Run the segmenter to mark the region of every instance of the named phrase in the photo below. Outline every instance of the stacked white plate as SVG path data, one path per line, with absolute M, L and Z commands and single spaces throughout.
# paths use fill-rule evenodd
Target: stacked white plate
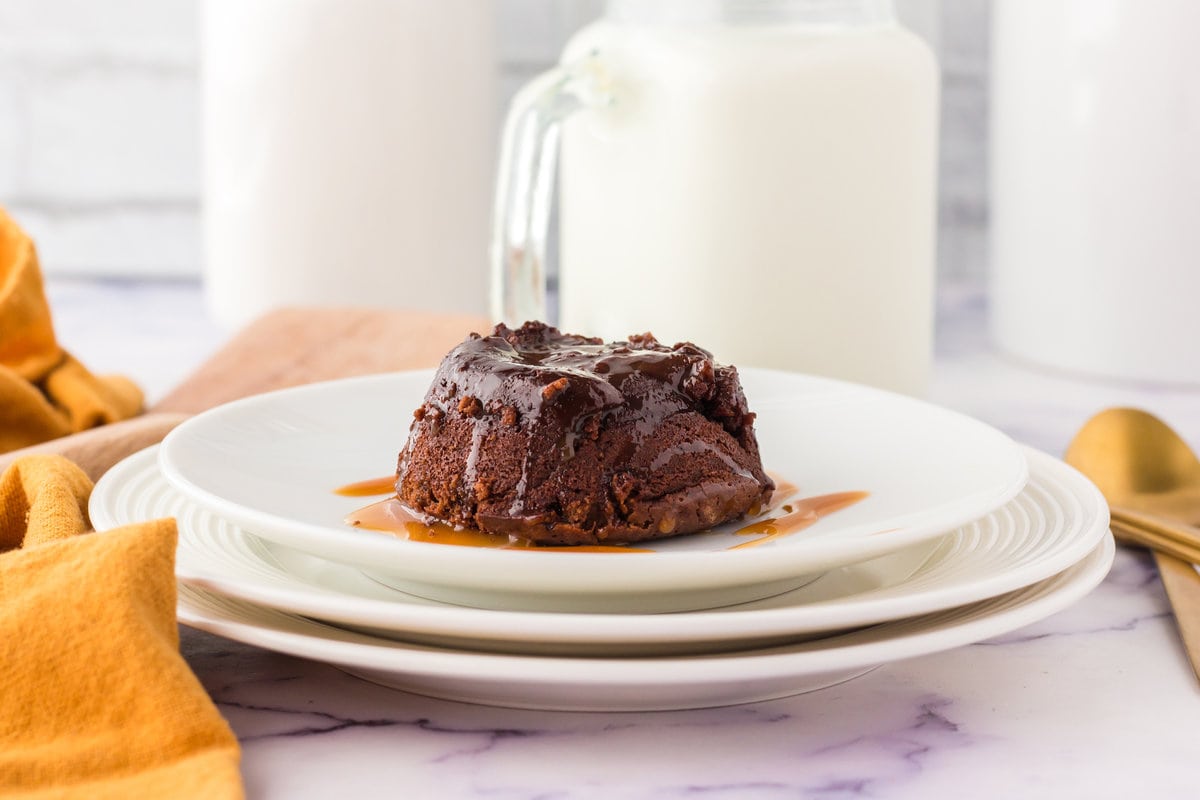
M 161 445 L 122 461 L 97 484 L 89 511 L 98 530 L 167 515 L 179 519 L 179 617 L 181 622 L 261 647 L 328 662 L 379 683 L 429 695 L 494 705 L 581 710 L 677 709 L 750 702 L 812 690 L 856 676 L 882 663 L 952 648 L 1010 631 L 1054 613 L 1083 596 L 1105 576 L 1114 555 L 1106 505 L 1097 490 L 1069 466 L 1014 442 L 980 422 L 909 398 L 810 376 L 747 369 L 742 372 L 766 467 L 808 496 L 847 491 L 867 492 L 866 498 L 800 532 L 751 547 L 737 525 L 656 542 L 643 554 L 478 548 L 420 542 L 348 526 L 342 520 L 368 500 L 335 494 L 336 487 L 389 474 L 432 373 L 403 373 L 319 384 L 250 398 L 207 412 L 182 425 Z

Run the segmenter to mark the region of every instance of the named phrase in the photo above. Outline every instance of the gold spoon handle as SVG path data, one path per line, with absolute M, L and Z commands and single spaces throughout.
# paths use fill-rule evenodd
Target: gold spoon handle
M 1167 593 L 1187 656 L 1196 676 L 1200 679 L 1200 576 L 1192 564 L 1159 552 L 1155 552 L 1155 558 L 1161 578 Z
M 1200 546 L 1177 540 L 1140 527 L 1123 522 L 1114 517 L 1111 523 L 1111 528 L 1117 540 L 1123 543 L 1139 545 L 1174 557 L 1194 564 L 1200 562 Z
M 1114 512 L 1111 527 L 1118 540 L 1152 548 L 1160 576 L 1168 597 L 1185 650 L 1194 673 L 1200 679 L 1200 575 L 1193 565 L 1200 562 L 1200 547 L 1193 547 L 1119 520 Z
M 1200 528 L 1188 524 L 1174 519 L 1126 508 L 1118 505 L 1111 508 L 1111 517 L 1114 521 L 1152 533 L 1160 537 L 1193 547 L 1200 548 Z

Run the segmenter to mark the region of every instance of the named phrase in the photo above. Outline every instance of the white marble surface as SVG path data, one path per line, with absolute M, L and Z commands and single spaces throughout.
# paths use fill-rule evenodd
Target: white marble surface
M 646 714 L 547 713 L 479 707 L 418 697 L 374 686 L 327 666 L 268 652 L 184 628 L 183 653 L 243 742 L 244 781 L 251 798 L 292 798 L 396 796 L 442 798 L 721 798 L 1196 797 L 1200 783 L 1200 689 L 1185 659 L 1153 564 L 1143 552 L 1121 549 L 1107 581 L 1078 604 L 1038 624 L 993 640 L 883 667 L 849 683 L 794 698 L 724 709 Z M 1006 361 L 987 350 L 981 298 L 970 292 L 944 292 L 933 400 L 983 419 L 1028 444 L 1058 453 L 1085 418 L 1105 406 L 1134 403 L 1168 418 L 1194 445 L 1200 445 L 1200 391 L 1120 386 L 1034 371 Z M 95 369 L 127 372 L 157 397 L 200 362 L 224 338 L 205 314 L 195 285 L 51 281 L 49 290 L 63 344 Z

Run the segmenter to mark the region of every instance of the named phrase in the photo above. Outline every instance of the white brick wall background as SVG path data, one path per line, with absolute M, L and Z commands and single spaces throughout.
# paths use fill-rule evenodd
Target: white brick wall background
M 0 200 L 37 239 L 45 270 L 53 275 L 196 276 L 200 264 L 196 10 L 197 0 L 0 0 Z M 977 281 L 983 276 L 986 223 L 986 170 L 987 0 L 898 0 L 901 17 L 939 49 L 943 67 L 939 268 L 944 281 Z M 500 86 L 497 113 L 517 86 L 554 61 L 566 37 L 601 11 L 603 0 L 493 0 L 497 2 Z

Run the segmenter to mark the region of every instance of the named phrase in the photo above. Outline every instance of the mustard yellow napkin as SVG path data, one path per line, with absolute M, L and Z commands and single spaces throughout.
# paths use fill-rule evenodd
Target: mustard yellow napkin
M 176 538 L 175 521 L 168 519 L 88 534 L 86 506 L 92 483 L 77 466 L 58 456 L 26 456 L 0 475 L 0 798 L 240 798 L 239 751 L 234 736 L 178 652 L 173 569 Z
M 55 337 L 34 244 L 0 207 L 0 452 L 9 451 L 135 415 L 141 409 L 143 397 L 138 387 L 123 377 L 94 375 L 59 347 Z

